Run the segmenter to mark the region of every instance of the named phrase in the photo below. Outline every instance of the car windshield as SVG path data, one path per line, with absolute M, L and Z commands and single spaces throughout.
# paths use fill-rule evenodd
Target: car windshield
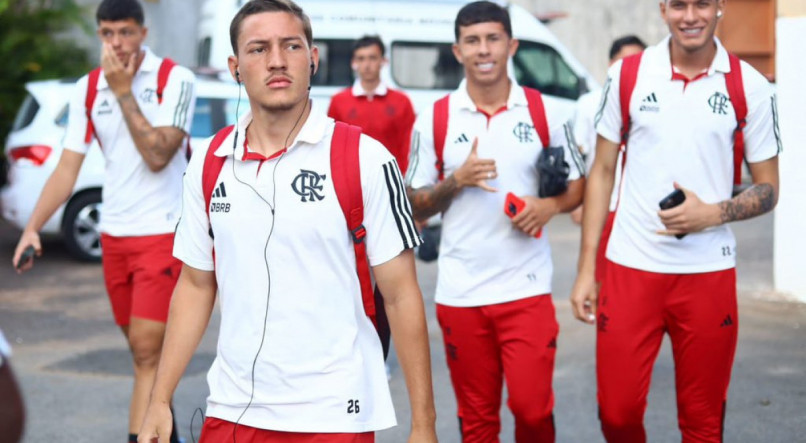
M 16 131 L 24 128 L 31 124 L 40 107 L 37 101 L 32 95 L 28 94 L 25 98 L 16 116 L 11 130 Z

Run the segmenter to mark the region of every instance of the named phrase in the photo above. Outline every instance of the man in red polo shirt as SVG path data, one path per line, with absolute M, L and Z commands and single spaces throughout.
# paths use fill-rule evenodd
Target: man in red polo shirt
M 364 133 L 381 142 L 394 156 L 402 173 L 406 172 L 408 161 L 410 134 L 415 120 L 415 114 L 409 98 L 402 92 L 388 88 L 381 79 L 380 72 L 386 61 L 384 44 L 378 36 L 364 36 L 355 42 L 352 53 L 351 66 L 357 77 L 353 86 L 342 91 L 332 98 L 328 112 L 328 116 L 334 119 L 361 127 Z

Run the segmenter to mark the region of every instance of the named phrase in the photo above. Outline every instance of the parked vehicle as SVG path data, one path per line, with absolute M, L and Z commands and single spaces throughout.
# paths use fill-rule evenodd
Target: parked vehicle
M 382 78 L 388 85 L 405 91 L 411 98 L 416 112 L 431 105 L 434 101 L 457 87 L 463 76 L 463 69 L 454 58 L 451 47 L 454 42 L 454 22 L 457 12 L 466 1 L 433 0 L 421 1 L 358 0 L 354 1 L 300 0 L 300 4 L 311 19 L 315 42 L 320 52 L 320 62 L 311 93 L 316 107 L 327 109 L 331 96 L 353 82 L 354 77 L 350 65 L 352 43 L 365 34 L 378 34 L 386 45 L 389 62 L 382 71 Z M 550 31 L 544 24 L 519 5 L 508 4 L 514 35 L 520 42 L 519 49 L 511 62 L 510 71 L 520 84 L 538 89 L 546 96 L 546 104 L 571 117 L 576 99 L 591 87 L 596 87 L 596 81 Z M 227 58 L 232 52 L 228 28 L 232 18 L 245 0 L 208 0 L 203 4 L 199 28 L 198 65 L 227 72 Z
M 68 119 L 67 105 L 74 86 L 75 79 L 31 82 L 25 85 L 28 94 L 19 110 L 5 145 L 5 153 L 8 160 L 7 183 L 0 191 L 0 202 L 3 218 L 21 230 L 27 223 L 46 181 L 55 168 L 62 152 L 62 143 Z M 66 204 L 59 208 L 41 230 L 42 234 L 60 234 L 71 254 L 80 259 L 95 261 L 100 260 L 101 250 L 98 223 L 102 208 L 101 193 L 104 175 L 104 157 L 95 142 L 86 156 L 72 193 Z M 197 99 L 196 110 L 191 130 L 191 147 L 200 144 L 217 130 L 234 122 L 238 88 L 237 84 L 201 77 L 196 82 Z

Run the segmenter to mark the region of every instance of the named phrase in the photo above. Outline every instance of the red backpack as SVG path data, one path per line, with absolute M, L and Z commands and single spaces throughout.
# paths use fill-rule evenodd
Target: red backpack
M 734 143 L 733 151 L 734 177 L 734 185 L 741 184 L 742 164 L 744 156 L 744 139 L 743 130 L 746 125 L 746 118 L 748 111 L 745 93 L 743 86 L 740 59 L 733 54 L 729 54 L 730 72 L 725 74 L 725 79 L 727 92 L 734 109 L 737 125 L 733 133 Z M 629 110 L 630 100 L 636 84 L 639 67 L 643 53 L 639 53 L 623 59 L 620 77 L 620 103 L 622 118 L 621 141 L 625 148 L 623 162 L 626 162 L 628 136 L 631 126 L 631 120 Z
M 434 102 L 433 117 L 433 134 L 434 146 L 436 157 L 436 167 L 439 172 L 439 180 L 444 180 L 444 166 L 443 155 L 449 116 L 449 104 L 450 94 Z M 549 133 L 544 106 L 541 93 L 535 89 L 523 87 L 525 93 L 532 122 L 545 150 L 549 145 Z
M 372 286 L 371 273 L 365 244 L 366 232 L 363 224 L 364 214 L 363 196 L 361 185 L 359 153 L 359 144 L 361 128 L 337 121 L 331 143 L 331 175 L 336 195 L 347 223 L 353 243 L 356 262 L 356 269 L 361 289 L 362 300 L 365 313 L 377 330 L 383 347 L 384 359 L 388 355 L 390 335 L 390 331 L 380 292 Z M 204 162 L 202 176 L 202 187 L 209 223 L 209 210 L 215 186 L 226 159 L 213 154 L 233 130 L 234 126 L 229 126 L 216 133 L 207 151 Z

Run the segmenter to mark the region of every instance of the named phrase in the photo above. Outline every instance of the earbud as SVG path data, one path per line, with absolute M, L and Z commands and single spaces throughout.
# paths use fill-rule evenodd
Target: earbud
M 314 60 L 311 60 L 310 67 L 310 76 L 308 90 L 311 90 L 312 85 L 313 81 L 313 77 L 315 73 L 315 65 L 313 61 Z
M 236 69 L 235 74 L 237 83 L 239 84 L 241 83 L 240 78 L 239 71 L 237 70 Z
M 719 10 L 716 15 L 717 18 L 721 18 L 723 16 L 723 12 L 720 10 Z

